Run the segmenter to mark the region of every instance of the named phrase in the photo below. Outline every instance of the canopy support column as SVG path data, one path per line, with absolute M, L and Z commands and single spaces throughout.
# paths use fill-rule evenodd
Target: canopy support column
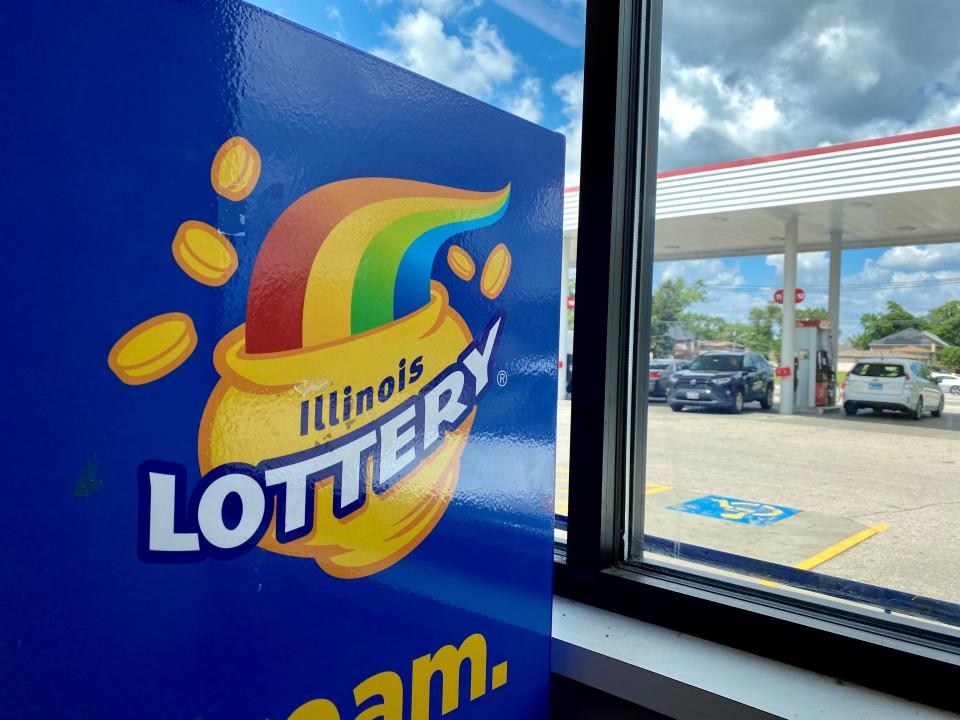
M 834 374 L 838 370 L 840 332 L 839 328 L 840 314 L 840 292 L 842 257 L 841 239 L 843 233 L 839 230 L 831 230 L 830 237 L 829 283 L 828 300 L 828 318 L 831 328 L 832 335 L 831 364 Z
M 798 217 L 794 215 L 785 223 L 785 248 L 783 272 L 783 302 L 780 365 L 790 368 L 790 376 L 781 379 L 780 414 L 789 415 L 794 413 L 794 367 L 796 324 L 796 301 L 798 250 Z

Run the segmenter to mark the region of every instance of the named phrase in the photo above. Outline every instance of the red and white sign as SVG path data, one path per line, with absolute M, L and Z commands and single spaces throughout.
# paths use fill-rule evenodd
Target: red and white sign
M 567 309 L 571 310 L 575 309 L 575 295 L 568 295 L 566 302 Z
M 801 288 L 797 288 L 795 291 L 795 303 L 799 304 L 804 301 L 806 296 L 805 291 Z M 784 290 L 780 289 L 775 292 L 773 298 L 775 303 L 779 304 L 783 304 L 784 294 Z
M 776 367 L 775 370 L 775 375 L 778 377 L 791 377 L 791 367 Z

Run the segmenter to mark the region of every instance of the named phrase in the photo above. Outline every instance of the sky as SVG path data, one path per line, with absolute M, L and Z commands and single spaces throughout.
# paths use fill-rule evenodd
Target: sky
M 659 168 L 666 170 L 960 124 L 960 0 L 664 0 Z M 579 185 L 585 0 L 256 0 L 256 5 L 567 135 L 566 185 Z M 882 310 L 889 299 L 919 315 L 950 299 L 960 299 L 960 247 L 959 243 L 843 253 L 841 334 L 857 333 L 861 314 Z M 704 279 L 710 286 L 708 300 L 692 310 L 744 321 L 751 307 L 763 305 L 782 282 L 782 255 L 663 263 L 655 265 L 655 284 L 664 278 Z M 805 307 L 826 307 L 827 253 L 800 255 L 798 285 L 809 288 Z M 909 283 L 936 280 L 943 284 L 918 286 Z

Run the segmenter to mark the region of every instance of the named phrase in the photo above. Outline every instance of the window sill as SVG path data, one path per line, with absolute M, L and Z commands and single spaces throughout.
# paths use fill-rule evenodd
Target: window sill
M 956 718 L 953 714 L 846 683 L 825 676 L 560 597 L 554 597 L 552 672 L 636 704 L 677 719 L 710 717 L 771 718 L 843 717 L 900 720 L 904 718 Z

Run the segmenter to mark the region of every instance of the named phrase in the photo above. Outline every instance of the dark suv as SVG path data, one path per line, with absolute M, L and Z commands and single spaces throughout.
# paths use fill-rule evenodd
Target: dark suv
M 774 395 L 774 371 L 763 356 L 754 352 L 708 352 L 693 360 L 689 368 L 673 374 L 667 389 L 667 400 L 672 410 L 679 411 L 688 406 L 723 408 L 734 413 L 741 412 L 746 402 L 759 401 L 762 408 L 767 409 L 772 408 Z

